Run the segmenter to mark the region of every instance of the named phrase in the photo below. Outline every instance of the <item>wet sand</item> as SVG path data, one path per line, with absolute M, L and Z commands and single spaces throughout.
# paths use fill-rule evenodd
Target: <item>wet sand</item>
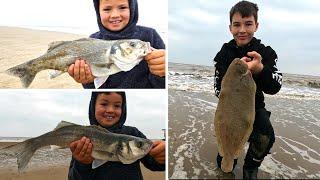
M 64 149 L 52 151 L 48 148 L 43 148 L 38 150 L 32 158 L 24 172 L 23 171 L 20 175 L 17 170 L 16 159 L 4 160 L 0 157 L 1 164 L 0 165 L 0 180 L 59 180 L 63 180 L 67 179 L 68 170 L 70 161 L 71 155 L 70 151 L 68 149 Z M 163 180 L 165 179 L 165 172 L 154 172 L 147 169 L 141 164 L 141 168 L 144 179 Z M 0 148 L 2 148 L 16 143 L 13 142 L 0 142 Z
M 224 174 L 216 165 L 216 158 L 217 152 L 216 141 L 214 131 L 213 119 L 218 100 L 212 93 L 183 91 L 169 89 L 169 162 L 168 177 L 174 179 L 178 178 L 187 179 L 210 178 L 208 179 L 225 178 L 242 178 L 242 167 L 245 154 L 245 149 L 241 154 L 233 174 Z M 258 178 L 265 179 L 301 178 L 303 179 L 320 177 L 320 113 L 319 111 L 320 107 L 319 100 L 315 99 L 294 99 L 282 98 L 278 96 L 267 96 L 265 101 L 267 105 L 266 108 L 272 112 L 271 119 L 276 135 L 276 140 L 270 153 L 264 160 L 259 171 Z
M 11 168 L 5 169 L 1 169 L 0 172 L 0 180 L 44 180 L 42 179 L 51 180 L 58 180 L 67 179 L 68 167 L 68 166 L 56 166 L 44 168 L 34 169 L 29 169 L 24 172 L 20 174 L 18 173 L 16 169 Z
M 0 70 L 0 88 L 23 88 L 18 77 L 11 76 L 4 73 L 5 70 L 14 66 L 35 58 L 39 57 L 47 51 L 49 43 L 55 41 L 62 41 L 73 40 L 78 39 L 84 36 L 73 34 L 65 33 L 49 31 L 35 30 L 22 28 L 10 27 L 6 27 L 0 26 L 0 61 L 1 65 Z M 29 87 L 30 88 L 82 88 L 82 86 L 74 81 L 67 73 L 65 73 L 54 79 L 50 79 L 48 74 L 49 70 L 44 70 L 37 74 L 35 78 Z
M 52 180 L 63 180 L 67 179 L 68 170 L 69 166 L 53 166 L 51 167 L 34 169 L 30 169 L 25 172 L 18 174 L 16 169 L 11 168 L 7 169 L 0 169 L 0 180 Z M 141 168 L 145 180 L 151 179 L 154 180 L 164 180 L 165 178 L 165 173 L 161 172 L 153 172 L 147 169 L 142 165 Z

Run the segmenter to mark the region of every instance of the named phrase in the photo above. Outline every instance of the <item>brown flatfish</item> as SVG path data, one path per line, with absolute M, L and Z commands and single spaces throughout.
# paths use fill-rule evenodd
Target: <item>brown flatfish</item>
M 214 122 L 217 143 L 219 154 L 223 157 L 221 167 L 222 171 L 226 172 L 230 172 L 232 171 L 234 159 L 238 158 L 239 155 L 243 149 L 252 131 L 255 115 L 255 99 L 256 85 L 246 64 L 237 57 L 230 65 L 222 81 L 218 105 L 215 113 Z

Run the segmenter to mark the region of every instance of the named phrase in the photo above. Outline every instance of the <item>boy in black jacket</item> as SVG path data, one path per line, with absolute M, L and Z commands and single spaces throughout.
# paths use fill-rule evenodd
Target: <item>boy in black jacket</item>
M 98 27 L 99 25 L 99 31 L 89 36 L 92 38 L 107 40 L 132 39 L 138 39 L 147 42 L 149 42 L 153 50 L 137 65 L 132 69 L 128 71 L 122 71 L 109 76 L 106 82 L 101 87 L 95 87 L 93 82 L 95 77 L 93 76 L 89 67 L 85 62 L 85 59 L 77 59 L 74 64 L 70 65 L 68 72 L 71 77 L 77 82 L 82 84 L 84 88 L 89 89 L 99 88 L 102 89 L 138 89 L 142 88 L 146 89 L 155 88 L 165 89 L 165 76 L 166 72 L 165 65 L 165 45 L 159 34 L 153 29 L 148 27 L 137 25 L 139 15 L 138 10 L 138 0 L 93 0 L 94 7 L 96 12 Z
M 70 180 L 113 180 L 111 179 L 120 180 L 124 180 L 128 179 L 133 180 L 139 180 L 143 179 L 140 167 L 140 162 L 142 162 L 145 167 L 153 171 L 165 171 L 165 141 L 154 141 L 153 146 L 149 153 L 144 157 L 131 164 L 123 164 L 120 162 L 112 162 L 110 161 L 92 170 L 92 163 L 94 159 L 91 156 L 93 146 L 89 139 L 83 136 L 83 138 L 70 144 L 70 148 L 72 152 L 72 158 L 69 169 L 68 178 Z M 127 126 L 124 125 L 127 115 L 126 99 L 125 92 L 92 92 L 89 108 L 89 117 L 91 125 L 99 125 L 111 132 L 130 135 L 145 138 L 147 137 L 135 127 Z
M 221 50 L 219 51 L 214 59 L 215 63 L 215 78 L 214 89 L 217 97 L 218 97 L 221 89 L 221 81 L 226 72 L 229 65 L 235 58 L 239 58 L 248 64 L 248 69 L 252 72 L 257 88 L 255 98 L 255 109 L 256 111 L 255 120 L 252 133 L 249 139 L 250 145 L 245 158 L 245 162 L 243 168 L 243 179 L 257 179 L 258 168 L 264 158 L 269 152 L 275 140 L 274 131 L 269 118 L 271 113 L 265 109 L 264 97 L 263 92 L 269 94 L 275 94 L 280 90 L 282 82 L 282 75 L 277 68 L 276 64 L 277 60 L 277 55 L 273 49 L 269 46 L 265 46 L 257 39 L 254 36 L 259 24 L 257 20 L 258 18 L 258 8 L 256 4 L 246 1 L 239 1 L 230 11 L 230 22 L 229 29 L 234 38 L 234 39 L 224 44 Z M 221 166 L 222 157 L 218 153 L 217 158 L 217 163 L 220 168 Z M 237 160 L 235 160 L 234 167 L 235 165 Z

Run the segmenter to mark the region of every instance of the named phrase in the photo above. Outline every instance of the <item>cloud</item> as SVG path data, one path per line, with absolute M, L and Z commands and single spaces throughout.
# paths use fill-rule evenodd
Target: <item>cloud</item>
M 307 29 L 314 28 L 320 28 L 320 23 L 315 23 L 319 21 L 320 17 L 320 13 L 318 12 L 293 11 L 289 9 L 280 8 L 274 7 L 266 7 L 265 9 L 264 7 L 264 12 L 262 15 L 264 21 L 266 21 L 265 24 L 269 24 L 268 28 L 277 29 L 286 29 L 297 28 L 301 30 L 305 28 Z
M 320 48 L 318 32 L 320 31 L 320 24 L 318 20 L 320 17 L 319 8 L 320 2 L 315 0 L 308 0 L 304 1 L 296 0 L 288 0 L 284 1 L 272 0 L 268 1 L 252 0 L 259 5 L 259 28 L 255 35 L 259 39 L 261 39 L 263 44 L 269 45 L 277 52 L 279 59 L 279 66 L 283 72 L 313 75 L 320 75 L 320 72 L 312 67 L 319 67 L 320 61 L 314 61 L 314 59 L 319 59 L 318 50 Z M 225 1 L 198 0 L 200 1 L 169 1 L 169 61 L 192 64 L 208 65 L 212 65 L 212 59 L 221 48 L 224 43 L 232 39 L 232 37 L 228 29 L 229 21 L 229 9 L 239 0 Z M 204 20 L 200 17 L 210 17 L 211 23 Z M 203 9 L 203 13 L 198 12 Z
M 30 0 L 26 1 L 0 1 L 0 25 L 5 26 L 13 26 L 26 27 L 40 29 L 47 29 L 51 30 L 75 33 L 86 34 L 95 33 L 98 29 L 96 15 L 92 0 L 56 0 L 52 1 L 48 0 Z M 167 1 L 149 0 L 139 0 L 139 20 L 137 24 L 155 28 L 159 33 L 163 31 L 162 37 L 166 37 L 167 31 L 167 18 L 168 14 Z
M 8 92 L 0 91 L 0 111 L 1 117 L 0 136 L 11 136 L 15 137 L 20 136 L 26 137 L 31 136 L 36 136 L 52 130 L 61 120 L 65 120 L 79 124 L 89 124 L 88 115 L 88 108 L 91 92 L 89 91 L 78 90 L 58 91 L 47 90 L 17 91 L 12 90 Z M 136 127 L 150 137 L 157 138 L 162 138 L 161 129 L 165 127 L 166 107 L 166 92 L 158 90 L 146 91 L 141 90 L 127 92 L 128 110 L 128 116 L 126 124 Z
M 205 11 L 202 9 L 196 9 L 192 8 L 194 9 L 187 9 L 183 11 L 182 10 L 181 16 L 185 17 L 185 18 L 190 20 L 196 24 L 209 25 L 213 25 L 218 24 L 221 20 L 222 19 L 218 16 L 212 14 L 212 13 Z M 192 23 L 191 25 L 193 25 Z

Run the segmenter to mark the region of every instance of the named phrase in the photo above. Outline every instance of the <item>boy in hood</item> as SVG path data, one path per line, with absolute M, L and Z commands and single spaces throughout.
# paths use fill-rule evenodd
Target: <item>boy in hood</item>
M 282 75 L 277 68 L 277 53 L 269 46 L 264 46 L 259 40 L 254 37 L 254 34 L 258 28 L 258 7 L 256 4 L 246 1 L 239 1 L 230 11 L 230 22 L 229 29 L 234 38 L 234 39 L 229 42 L 224 44 L 221 50 L 217 54 L 214 59 L 215 63 L 215 82 L 214 87 L 217 98 L 219 97 L 222 79 L 232 61 L 236 58 L 241 58 L 247 65 L 252 74 L 257 87 L 255 98 L 255 108 L 256 112 L 255 117 L 255 121 L 253 126 L 253 130 L 249 139 L 250 144 L 245 159 L 243 170 L 243 179 L 257 179 L 258 168 L 266 155 L 268 154 L 275 140 L 274 131 L 269 118 L 271 113 L 265 109 L 264 97 L 263 92 L 269 94 L 275 94 L 280 90 L 282 82 Z M 221 168 L 222 157 L 218 153 L 217 158 L 217 165 Z M 234 165 L 235 167 L 237 161 L 235 159 Z
M 108 40 L 129 39 L 139 39 L 143 41 L 150 42 L 151 47 L 153 47 L 153 51 L 146 56 L 139 64 L 129 71 L 125 72 L 120 72 L 109 76 L 107 80 L 100 88 L 116 88 L 120 89 L 131 88 L 165 88 L 165 46 L 163 41 L 157 32 L 151 28 L 136 25 L 138 20 L 138 5 L 137 0 L 93 0 L 94 6 L 96 12 L 99 31 L 89 36 L 92 38 Z M 75 81 L 82 84 L 84 88 L 95 88 L 93 83 L 94 77 L 91 72 L 89 66 L 86 64 L 84 59 L 78 59 L 75 63 L 70 66 L 68 70 L 69 75 L 74 78 Z
M 112 162 L 110 161 L 92 170 L 92 163 L 94 159 L 91 156 L 92 149 L 94 148 L 89 139 L 83 136 L 83 138 L 70 144 L 70 148 L 73 156 L 70 165 L 68 176 L 69 180 L 76 180 L 83 179 L 88 180 L 93 179 L 97 180 L 104 179 L 114 179 L 119 180 L 123 179 L 138 180 L 143 179 L 140 167 L 140 161 L 149 169 L 155 171 L 165 171 L 165 141 L 155 141 L 153 146 L 149 153 L 141 159 L 131 164 L 123 164 L 120 162 Z M 124 125 L 126 118 L 126 99 L 125 92 L 92 92 L 89 108 L 89 117 L 91 125 L 99 125 L 114 133 L 126 134 L 143 138 L 147 137 L 136 128 Z

